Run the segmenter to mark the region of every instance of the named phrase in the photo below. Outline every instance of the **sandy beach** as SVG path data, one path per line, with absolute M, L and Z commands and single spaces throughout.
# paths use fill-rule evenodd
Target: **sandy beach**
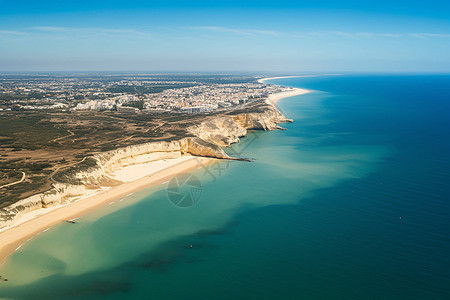
M 299 95 L 305 94 L 310 92 L 311 91 L 304 89 L 296 88 L 291 91 L 288 91 L 270 95 L 269 96 L 266 101 L 267 103 L 275 106 L 276 103 L 281 99 L 294 96 Z
M 290 78 L 303 77 L 305 76 L 300 75 L 296 76 L 298 75 L 295 75 L 291 76 L 282 76 L 274 77 L 262 78 L 258 80 L 259 83 L 263 83 L 268 80 L 280 79 L 285 78 Z
M 210 158 L 188 156 L 180 159 L 175 163 L 171 160 L 167 160 L 166 164 L 157 161 L 154 170 L 151 174 L 140 178 L 134 181 L 125 183 L 119 186 L 105 190 L 88 197 L 85 197 L 75 202 L 66 205 L 48 209 L 40 209 L 25 215 L 21 222 L 12 227 L 0 232 L 0 266 L 4 261 L 4 259 L 15 251 L 25 242 L 41 232 L 59 223 L 85 215 L 112 202 L 117 201 L 129 194 L 140 190 L 146 188 L 160 184 L 172 178 L 174 175 L 194 169 L 216 161 L 216 159 Z
M 270 95 L 269 96 L 266 101 L 267 103 L 275 106 L 276 104 L 280 99 L 294 96 L 309 93 L 310 91 L 305 89 L 295 88 L 291 91 L 288 91 Z M 288 78 L 305 77 L 310 76 L 297 75 L 299 76 L 284 76 L 276 77 L 262 78 L 258 80 L 259 83 L 263 83 L 268 80 Z

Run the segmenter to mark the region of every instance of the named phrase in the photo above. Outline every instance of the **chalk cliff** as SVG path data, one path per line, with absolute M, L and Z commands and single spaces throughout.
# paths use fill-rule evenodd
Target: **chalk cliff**
M 293 122 L 293 120 L 287 118 L 273 106 L 265 103 L 260 103 L 255 108 L 256 111 L 252 112 L 240 113 L 232 116 L 233 120 L 242 127 L 247 129 L 258 130 L 270 130 L 283 129 L 276 124 L 280 123 Z
M 24 213 L 41 208 L 45 208 L 70 202 L 90 192 L 106 187 L 121 184 L 109 175 L 116 170 L 129 166 L 164 159 L 178 158 L 184 155 L 202 156 L 223 159 L 231 159 L 221 148 L 239 142 L 239 138 L 246 135 L 248 130 L 269 130 L 282 129 L 276 123 L 293 122 L 287 119 L 271 105 L 264 103 L 255 103 L 249 107 L 218 116 L 208 116 L 199 124 L 186 128 L 186 135 L 194 135 L 194 137 L 187 137 L 180 140 L 152 142 L 120 148 L 106 152 L 98 153 L 88 157 L 89 163 L 83 162 L 75 166 L 70 170 L 66 170 L 58 176 L 51 190 L 21 200 L 7 207 L 0 210 L 0 229 L 11 224 L 16 219 Z M 79 167 L 84 163 L 83 168 Z

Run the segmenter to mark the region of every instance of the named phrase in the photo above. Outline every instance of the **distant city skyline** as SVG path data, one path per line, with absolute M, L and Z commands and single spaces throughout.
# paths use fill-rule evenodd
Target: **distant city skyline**
M 51 71 L 125 71 L 148 72 L 269 72 L 273 73 L 362 72 L 450 72 L 450 3 L 446 1 L 378 1 L 369 5 L 356 1 L 317 1 L 292 3 L 282 0 L 273 2 L 259 1 L 230 1 L 215 3 L 200 1 L 160 3 L 148 3 L 144 1 L 79 1 L 71 3 L 24 1 L 17 3 L 1 1 L 0 20 L 0 72 Z

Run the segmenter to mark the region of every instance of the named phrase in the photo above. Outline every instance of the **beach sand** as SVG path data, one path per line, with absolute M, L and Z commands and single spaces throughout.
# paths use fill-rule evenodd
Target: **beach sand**
M 294 96 L 299 95 L 305 94 L 310 92 L 310 91 L 305 89 L 295 88 L 294 90 L 279 93 L 270 95 L 269 96 L 266 101 L 267 103 L 275 106 L 276 103 L 281 99 Z
M 285 78 L 290 78 L 301 77 L 305 77 L 301 75 L 297 75 L 299 76 L 284 76 L 274 77 L 262 78 L 258 80 L 259 83 L 263 83 L 268 80 L 280 79 Z
M 280 79 L 287 78 L 307 77 L 311 77 L 326 76 L 339 76 L 343 74 L 322 74 L 320 75 L 298 75 L 286 76 L 270 77 L 266 78 L 262 78 L 258 80 L 259 83 L 263 83 L 268 80 Z
M 101 191 L 93 195 L 88 196 L 66 205 L 47 209 L 39 209 L 24 215 L 19 222 L 12 227 L 0 232 L 0 265 L 3 263 L 6 257 L 16 251 L 25 242 L 46 229 L 62 222 L 83 216 L 97 209 L 105 206 L 112 202 L 117 201 L 131 193 L 153 186 L 160 184 L 168 180 L 177 174 L 212 163 L 217 160 L 212 158 L 187 156 L 179 159 L 169 160 L 155 162 L 155 167 L 150 175 L 146 175 L 134 181 L 122 184 L 122 185 Z
M 275 106 L 276 104 L 280 99 L 294 96 L 309 93 L 310 91 L 305 89 L 295 88 L 291 91 L 288 91 L 274 94 L 270 95 L 266 101 L 267 103 L 272 105 Z M 284 76 L 276 77 L 262 78 L 258 80 L 259 83 L 263 83 L 266 81 L 275 79 L 290 78 L 303 77 L 316 76 L 314 75 L 299 75 L 297 76 Z

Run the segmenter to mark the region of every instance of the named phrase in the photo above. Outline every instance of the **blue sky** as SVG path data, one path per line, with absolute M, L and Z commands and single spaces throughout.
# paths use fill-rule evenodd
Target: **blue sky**
M 264 72 L 282 73 L 365 72 L 450 72 L 450 1 L 351 1 L 347 0 L 335 1 L 318 0 L 301 1 L 188 1 L 9 1 L 0 0 L 0 71 L 117 71 Z

